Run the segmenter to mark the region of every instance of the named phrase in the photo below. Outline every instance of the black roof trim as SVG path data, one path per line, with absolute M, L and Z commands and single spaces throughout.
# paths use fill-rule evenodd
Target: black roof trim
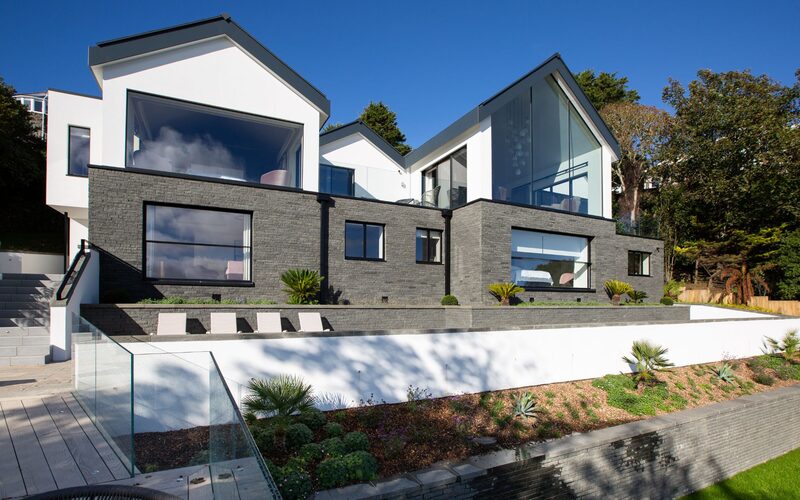
M 71 91 L 53 88 L 48 88 L 48 92 L 56 92 L 76 96 L 95 99 L 102 100 L 101 96 L 87 94 Z
M 326 132 L 320 134 L 320 147 L 335 141 L 357 133 L 361 134 L 374 145 L 392 159 L 396 163 L 405 169 L 406 164 L 405 158 L 381 136 L 360 120 L 355 121 L 345 124 L 330 131 Z
M 226 13 L 214 17 L 162 29 L 155 30 L 102 42 L 89 48 L 89 66 L 95 66 L 205 39 L 223 35 L 227 36 L 303 95 L 326 115 L 330 115 L 330 102 L 325 95 L 276 56 L 236 23 Z
M 539 78 L 557 71 L 570 90 L 576 97 L 578 102 L 598 129 L 600 133 L 618 157 L 621 155 L 618 143 L 608 127 L 595 108 L 588 99 L 559 54 L 555 53 L 533 69 L 477 106 L 439 133 L 408 154 L 405 161 L 409 166 L 423 158 L 448 142 L 454 139 L 492 113 L 497 106 L 500 98 L 508 93 L 528 86 L 534 78 Z

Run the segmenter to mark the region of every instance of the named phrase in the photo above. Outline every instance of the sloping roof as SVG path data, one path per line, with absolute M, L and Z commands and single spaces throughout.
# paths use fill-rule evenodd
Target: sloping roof
M 420 146 L 405 156 L 406 164 L 410 166 L 478 124 L 483 119 L 491 114 L 520 92 L 525 90 L 535 81 L 557 71 L 605 140 L 613 150 L 617 157 L 621 156 L 618 143 L 610 130 L 586 96 L 559 54 L 555 53 L 535 68 L 499 92 L 477 106 Z
M 396 163 L 405 168 L 405 162 L 404 157 L 381 136 L 374 131 L 362 121 L 357 120 L 320 134 L 320 147 L 351 135 L 359 133 L 388 156 Z
M 326 116 L 330 115 L 330 102 L 323 93 L 311 84 L 243 29 L 225 13 L 215 17 L 102 42 L 89 48 L 89 65 L 93 66 L 105 64 L 218 36 L 225 35 L 263 64 L 322 111 Z

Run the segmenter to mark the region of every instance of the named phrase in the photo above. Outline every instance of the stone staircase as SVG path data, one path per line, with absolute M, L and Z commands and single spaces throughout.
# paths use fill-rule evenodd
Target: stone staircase
M 49 362 L 50 357 L 49 313 L 50 301 L 64 275 L 56 274 L 27 274 L 5 273 L 0 276 L 0 366 L 27 365 L 40 365 Z

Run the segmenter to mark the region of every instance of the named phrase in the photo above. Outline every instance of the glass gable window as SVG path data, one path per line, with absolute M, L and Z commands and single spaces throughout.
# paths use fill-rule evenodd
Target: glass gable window
M 251 274 L 251 215 L 247 213 L 158 205 L 145 205 L 145 277 L 152 279 L 159 279 L 197 281 L 249 281 Z
M 442 231 L 438 230 L 424 229 L 416 229 L 416 261 L 419 263 L 442 263 Z
M 356 222 L 346 222 L 345 227 L 345 258 L 350 259 L 375 260 L 384 260 L 384 226 L 379 224 L 375 224 Z
M 546 288 L 590 288 L 589 239 L 582 237 L 516 229 L 512 229 L 511 266 L 512 272 L 511 281 L 527 289 Z
M 88 171 L 90 144 L 90 129 L 81 127 L 71 126 L 69 128 L 68 157 L 68 174 L 76 176 L 88 176 Z
M 127 107 L 127 135 L 126 166 L 154 170 L 222 179 L 292 187 L 301 187 L 300 168 L 303 126 L 298 124 L 154 96 L 129 91 Z
M 354 170 L 348 168 L 332 166 L 333 165 L 320 164 L 320 171 L 319 192 L 337 195 L 354 196 Z
M 628 251 L 628 274 L 632 276 L 650 276 L 650 253 L 635 251 Z
M 467 196 L 467 148 L 462 148 L 434 166 L 424 171 L 422 175 L 422 205 L 441 208 L 456 208 L 466 204 Z
M 602 215 L 602 183 L 601 146 L 560 88 L 554 77 L 548 76 L 492 114 L 492 142 L 493 198 L 499 200 L 584 214 Z

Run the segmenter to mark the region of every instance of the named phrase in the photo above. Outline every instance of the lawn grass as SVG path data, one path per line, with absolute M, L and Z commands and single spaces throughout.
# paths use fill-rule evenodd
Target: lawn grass
M 800 489 L 797 484 L 797 479 L 800 475 L 800 448 L 784 455 L 738 474 L 726 480 L 689 495 L 683 498 L 690 500 L 732 499 L 785 499 L 800 498 Z

